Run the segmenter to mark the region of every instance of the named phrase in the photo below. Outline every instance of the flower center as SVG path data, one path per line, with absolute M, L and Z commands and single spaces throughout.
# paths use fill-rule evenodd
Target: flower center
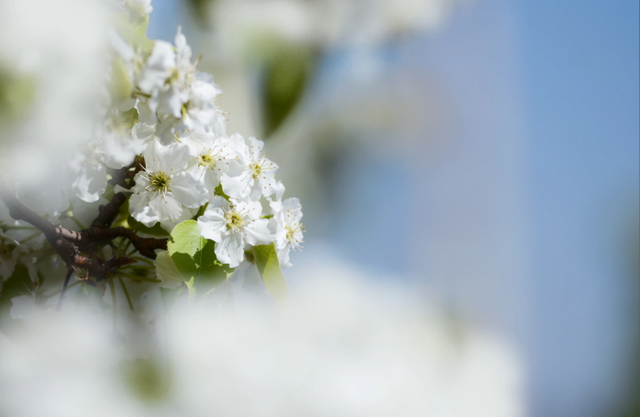
M 216 166 L 216 162 L 214 158 L 209 154 L 204 154 L 206 155 L 201 155 L 198 157 L 198 161 L 199 161 L 198 165 L 209 169 L 214 170 Z
M 295 233 L 304 231 L 305 227 L 303 223 L 297 223 L 293 228 L 290 224 L 285 225 L 285 229 L 287 230 L 286 239 L 292 242 L 295 240 L 295 236 L 294 238 Z
M 260 176 L 262 172 L 262 168 L 260 164 L 258 162 L 254 162 L 250 164 L 249 167 L 253 174 L 253 178 L 257 180 Z
M 169 189 L 171 179 L 170 176 L 163 172 L 158 171 L 151 174 L 150 179 L 150 184 L 153 191 L 164 193 L 170 191 L 170 187 Z
M 225 214 L 225 218 L 227 221 L 227 230 L 231 230 L 234 233 L 241 230 L 247 223 L 244 219 L 238 212 L 234 211 L 229 211 Z

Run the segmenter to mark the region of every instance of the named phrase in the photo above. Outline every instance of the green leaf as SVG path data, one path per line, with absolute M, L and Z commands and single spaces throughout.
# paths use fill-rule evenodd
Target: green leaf
M 170 236 L 168 247 L 169 254 L 172 256 L 177 253 L 189 255 L 189 257 L 194 257 L 196 253 L 201 249 L 203 245 L 202 241 L 203 239 L 200 233 L 200 227 L 195 220 L 187 220 L 175 226 Z
M 149 21 L 149 16 L 140 16 L 134 13 L 119 13 L 114 16 L 114 25 L 117 31 L 122 37 L 126 41 L 130 43 L 135 47 L 140 47 L 145 53 L 150 53 L 153 48 L 154 42 L 146 37 L 146 32 Z
M 184 281 L 184 278 L 182 274 L 177 268 L 174 262 L 167 251 L 162 251 L 158 253 L 154 263 L 156 267 L 156 274 L 158 278 L 162 280 L 161 287 L 163 288 L 174 289 L 180 287 Z
M 12 299 L 21 295 L 30 294 L 33 288 L 33 284 L 26 267 L 20 263 L 16 265 L 14 272 L 8 280 L 4 282 L 0 292 L 0 327 L 7 336 L 11 336 L 14 332 L 22 327 L 22 321 L 11 319 L 10 312 L 12 305 Z
M 288 299 L 288 288 L 284 276 L 280 267 L 275 247 L 273 243 L 269 245 L 254 246 L 253 251 L 256 265 L 267 288 L 278 304 L 282 304 L 286 303 Z
M 168 253 L 176 268 L 181 273 L 188 288 L 190 301 L 194 301 L 196 296 L 200 297 L 206 295 L 218 285 L 226 280 L 233 273 L 233 268 L 219 262 L 215 255 L 215 242 L 203 238 L 200 234 L 200 228 L 196 221 L 188 220 L 179 224 L 173 229 L 168 242 Z

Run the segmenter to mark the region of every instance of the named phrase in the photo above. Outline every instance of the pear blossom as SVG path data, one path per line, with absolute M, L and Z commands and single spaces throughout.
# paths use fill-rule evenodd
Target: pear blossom
M 55 80 L 63 79 L 64 85 L 55 84 L 55 97 L 76 94 L 75 83 L 92 92 L 85 106 L 46 106 L 46 111 L 55 117 L 58 110 L 77 114 L 82 126 L 71 134 L 78 138 L 63 158 L 56 158 L 56 154 L 46 155 L 46 159 L 66 161 L 57 164 L 56 174 L 39 178 L 37 188 L 22 180 L 4 181 L 16 198 L 33 212 L 62 229 L 85 229 L 107 213 L 112 227 L 134 227 L 127 213 L 103 211 L 109 200 L 128 210 L 133 219 L 148 227 L 159 224 L 163 230 L 134 229 L 133 233 L 146 240 L 149 233 L 166 238 L 178 224 L 198 218 L 200 236 L 188 235 L 187 240 L 206 238 L 214 241 L 215 260 L 234 268 L 243 264 L 245 251 L 255 246 L 274 243 L 281 266 L 289 265 L 289 252 L 301 247 L 303 226 L 301 222 L 302 213 L 298 199 L 281 200 L 286 187 L 274 177 L 279 167 L 263 153 L 264 143 L 253 137 L 246 139 L 238 134 L 226 136 L 226 114 L 216 102 L 222 91 L 211 74 L 197 71 L 199 58 L 193 59 L 191 49 L 179 27 L 173 43 L 145 40 L 141 30 L 151 9 L 150 0 L 108 0 L 115 10 L 127 13 L 118 17 L 117 28 L 99 27 L 99 39 L 104 48 L 95 60 L 91 39 L 82 58 L 64 56 L 76 65 L 100 61 L 101 71 L 93 71 L 91 88 L 73 77 L 60 77 L 53 71 Z M 132 236 L 89 236 L 86 243 L 78 244 L 64 232 L 62 238 L 73 244 L 79 256 L 95 259 L 96 265 L 109 267 L 109 274 L 122 267 L 122 277 L 146 277 L 147 282 L 127 287 L 122 281 L 103 296 L 107 305 L 124 310 L 131 321 L 131 314 L 140 314 L 151 324 L 143 306 L 144 294 L 160 295 L 159 288 L 176 289 L 184 285 L 183 271 L 166 250 L 158 252 L 154 263 L 138 264 L 146 259 L 134 256 L 137 250 L 144 257 L 155 257 L 140 248 Z M 16 265 L 25 265 L 34 285 L 25 289 L 31 294 L 13 298 L 12 317 L 26 320 L 46 302 L 55 303 L 58 297 L 52 297 L 71 267 L 75 267 L 80 281 L 96 278 L 96 286 L 102 276 L 89 276 L 80 261 L 69 263 L 65 256 L 51 257 L 48 250 L 41 250 L 50 236 L 17 222 L 13 226 L 3 225 L 0 232 L 0 292 L 5 280 L 22 280 L 22 268 L 15 274 Z M 135 261 L 112 267 L 106 261 L 108 256 L 128 258 Z M 48 91 L 40 89 L 41 80 L 35 77 L 33 87 L 38 98 Z M 262 197 L 269 203 L 268 215 L 263 216 Z M 242 267 L 258 274 L 256 266 L 246 262 Z M 128 303 L 114 302 L 113 297 L 126 296 Z M 63 60 L 55 60 L 60 70 L 68 67 Z M 0 204 L 0 215 L 15 216 L 16 211 L 3 212 Z M 226 282 L 217 287 L 217 294 L 225 294 L 220 288 L 231 285 Z M 43 280 L 44 270 L 55 279 Z M 7 163 L 20 159 L 10 153 Z M 154 247 L 163 247 L 161 241 L 153 243 Z M 85 103 L 85 93 L 77 104 Z M 46 129 L 57 133 L 65 129 Z M 106 186 L 110 175 L 112 186 Z
M 163 146 L 155 139 L 144 153 L 146 168 L 134 176 L 135 186 L 131 189 L 133 193 L 129 201 L 131 215 L 138 221 L 147 226 L 152 226 L 158 222 L 175 220 L 180 219 L 184 211 L 183 206 L 189 208 L 196 208 L 204 204 L 207 200 L 207 191 L 203 181 L 186 170 L 191 155 L 189 145 L 181 143 L 175 143 L 169 146 Z
M 269 197 L 266 198 L 269 203 L 270 208 L 273 215 L 274 215 L 282 210 L 282 198 L 285 191 L 285 186 L 281 181 L 277 181 L 273 188 L 274 193 Z
M 276 183 L 275 175 L 278 169 L 278 165 L 268 159 L 263 155 L 262 150 L 264 146 L 264 142 L 260 141 L 253 137 L 246 139 L 236 133 L 229 138 L 229 146 L 235 151 L 238 156 L 238 162 L 230 165 L 229 172 L 221 176 L 221 181 L 223 189 L 228 196 L 235 198 L 243 198 L 248 196 L 253 200 L 259 199 L 261 195 L 270 196 L 276 191 L 275 187 Z
M 281 267 L 287 267 L 291 266 L 290 260 L 290 250 L 296 251 L 303 248 L 301 244 L 305 242 L 303 233 L 306 226 L 301 222 L 302 214 L 302 210 L 300 202 L 297 198 L 289 198 L 281 203 L 280 209 L 271 220 L 272 228 L 275 228 L 275 245 Z
M 273 242 L 273 237 L 268 228 L 268 220 L 261 218 L 262 210 L 261 204 L 247 199 L 239 200 L 233 199 L 229 201 L 217 195 L 211 202 L 205 212 L 198 220 L 202 236 L 215 242 L 215 254 L 220 262 L 228 264 L 233 268 L 237 267 L 244 259 L 244 251 L 245 245 L 265 245 Z
M 154 129 L 146 124 L 138 123 L 131 129 L 124 129 L 106 130 L 102 136 L 102 146 L 104 161 L 105 165 L 111 168 L 117 169 L 131 164 L 137 155 L 141 154 L 146 147 L 148 142 L 153 138 Z
M 172 70 L 175 65 L 175 58 L 172 45 L 168 42 L 156 40 L 154 44 L 151 54 L 147 60 L 137 85 L 142 92 L 151 95 L 165 85 L 165 82 L 171 74 Z
M 211 74 L 197 72 L 195 63 L 191 62 L 192 52 L 179 27 L 175 38 L 176 50 L 167 42 L 157 41 L 136 84 L 144 96 L 139 97 L 136 105 L 142 121 L 146 124 L 157 124 L 156 133 L 166 144 L 176 136 L 188 136 L 192 131 L 218 134 L 224 133 L 225 118 L 213 101 L 223 92 L 214 82 Z M 132 51 L 119 47 L 124 51 L 120 54 L 131 60 Z
M 193 135 L 184 140 L 192 147 L 194 155 L 190 162 L 190 170 L 199 178 L 203 179 L 211 198 L 214 198 L 215 189 L 220 183 L 220 176 L 224 173 L 228 171 L 230 163 L 235 160 L 235 152 L 229 147 L 227 138 L 221 138 L 217 139 L 212 136 L 206 135 Z

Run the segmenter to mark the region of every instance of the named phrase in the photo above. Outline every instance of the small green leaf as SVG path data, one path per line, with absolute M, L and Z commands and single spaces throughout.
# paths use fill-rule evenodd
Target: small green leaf
M 284 276 L 280 267 L 275 247 L 273 243 L 269 245 L 254 246 L 253 251 L 256 265 L 268 290 L 279 304 L 284 304 L 288 299 L 288 288 Z
M 195 220 L 187 220 L 177 225 L 172 232 L 168 244 L 168 253 L 176 268 L 181 273 L 188 288 L 190 301 L 194 301 L 197 294 L 198 298 L 207 294 L 231 275 L 234 270 L 227 265 L 221 264 L 215 256 L 215 242 L 203 238 L 200 234 L 200 228 Z
M 114 16 L 114 26 L 123 39 L 130 43 L 135 47 L 140 47 L 145 53 L 150 53 L 153 48 L 154 42 L 146 37 L 146 32 L 149 21 L 149 16 L 140 16 L 134 13 L 119 13 Z
M 161 287 L 163 288 L 174 289 L 179 287 L 184 282 L 184 278 L 169 255 L 167 251 L 162 251 L 157 254 L 156 260 L 154 262 L 156 269 L 156 273 L 158 278 L 162 280 Z
M 187 254 L 191 257 L 195 256 L 196 252 L 200 250 L 203 244 L 202 242 L 203 238 L 200 234 L 200 227 L 195 220 L 187 220 L 175 226 L 172 232 L 168 245 L 169 254 L 172 256 L 177 253 Z
M 110 91 L 111 95 L 115 103 L 119 103 L 131 97 L 132 89 L 132 82 L 124 62 L 119 57 L 115 56 L 112 61 Z

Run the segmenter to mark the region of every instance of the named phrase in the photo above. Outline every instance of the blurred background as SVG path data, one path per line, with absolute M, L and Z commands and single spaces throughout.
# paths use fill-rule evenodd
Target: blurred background
M 374 280 L 394 277 L 394 284 L 419 283 L 445 307 L 454 321 L 467 322 L 500 335 L 517 348 L 525 362 L 527 411 L 532 417 L 638 416 L 639 383 L 639 226 L 638 221 L 639 189 L 639 13 L 637 1 L 542 1 L 472 0 L 386 1 L 219 0 L 154 0 L 149 37 L 172 41 L 174 27 L 181 24 L 196 54 L 204 54 L 200 69 L 213 73 L 218 85 L 232 93 L 219 100 L 229 114 L 228 131 L 266 140 L 270 158 L 281 164 L 280 177 L 303 203 L 308 234 L 304 255 L 293 256 L 294 267 L 285 271 L 295 294 L 296 282 L 305 279 L 305 273 L 333 260 L 352 263 Z

